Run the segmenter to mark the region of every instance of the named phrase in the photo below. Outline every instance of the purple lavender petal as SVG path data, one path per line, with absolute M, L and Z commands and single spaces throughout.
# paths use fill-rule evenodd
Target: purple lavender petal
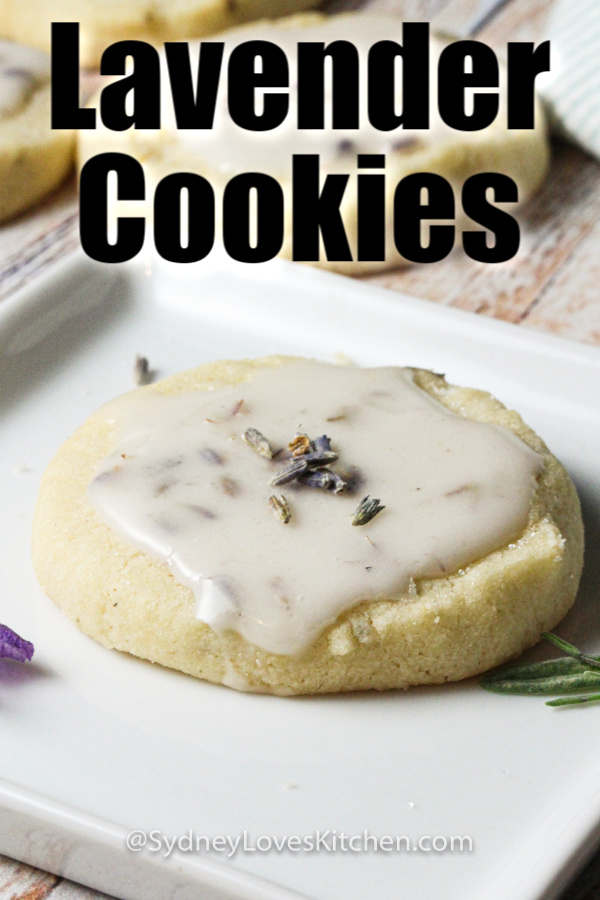
M 315 450 L 319 452 L 326 452 L 331 450 L 331 440 L 327 435 L 323 435 L 316 438 L 314 442 Z
M 34 652 L 34 647 L 32 643 L 22 638 L 11 629 L 6 626 L 0 624 L 0 658 L 9 658 L 21 662 L 25 662 L 31 660 Z

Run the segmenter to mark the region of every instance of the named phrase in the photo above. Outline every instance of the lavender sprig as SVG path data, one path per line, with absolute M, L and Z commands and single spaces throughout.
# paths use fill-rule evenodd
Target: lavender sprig
M 32 643 L 20 637 L 16 632 L 4 625 L 0 625 L 0 658 L 9 658 L 21 662 L 31 661 L 34 651 L 34 647 Z

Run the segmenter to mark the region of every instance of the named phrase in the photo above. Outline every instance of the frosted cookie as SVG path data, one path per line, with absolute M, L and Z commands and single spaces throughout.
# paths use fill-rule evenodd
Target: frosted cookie
M 97 66 L 104 50 L 110 43 L 127 39 L 144 40 L 155 44 L 208 34 L 261 18 L 282 16 L 316 7 L 322 0 L 126 0 L 59 0 L 30 0 L 25 4 L 19 0 L 0 0 L 0 35 L 50 51 L 51 25 L 52 21 L 76 21 L 80 23 L 80 59 L 83 66 Z
M 11 42 L 0 40 L 0 223 L 28 208 L 54 189 L 64 178 L 72 166 L 74 153 L 74 139 L 71 131 L 52 131 L 50 124 L 51 99 L 50 86 L 50 61 L 47 55 Z
M 157 181 L 173 172 L 191 172 L 206 176 L 215 190 L 217 219 L 221 209 L 220 195 L 230 178 L 242 172 L 263 172 L 277 179 L 284 189 L 286 222 L 282 257 L 292 257 L 292 212 L 291 191 L 293 154 L 319 154 L 321 177 L 334 172 L 350 175 L 340 208 L 353 261 L 328 261 L 322 248 L 320 266 L 347 273 L 374 271 L 406 263 L 394 245 L 394 193 L 398 182 L 412 173 L 431 172 L 442 176 L 453 186 L 456 196 L 457 230 L 469 222 L 461 211 L 461 188 L 468 177 L 481 172 L 502 172 L 518 184 L 520 201 L 526 201 L 542 183 L 549 165 L 549 148 L 543 111 L 538 104 L 534 130 L 507 129 L 506 70 L 500 65 L 499 113 L 492 124 L 481 131 L 466 132 L 450 128 L 439 115 L 436 92 L 438 59 L 448 40 L 432 36 L 430 44 L 430 127 L 426 129 L 382 131 L 370 124 L 367 117 L 367 50 L 379 40 L 392 39 L 402 43 L 402 23 L 399 17 L 368 12 L 325 17 L 314 14 L 294 17 L 275 23 L 262 22 L 218 36 L 226 45 L 223 73 L 231 50 L 243 41 L 264 38 L 284 48 L 290 69 L 290 100 L 288 116 L 278 128 L 261 133 L 245 130 L 234 123 L 228 113 L 227 78 L 221 77 L 213 129 L 177 130 L 165 59 L 163 63 L 162 128 L 158 131 L 113 132 L 104 127 L 97 116 L 98 128 L 79 132 L 79 167 L 95 154 L 113 151 L 127 153 L 143 163 L 147 184 L 147 197 L 152 198 Z M 297 130 L 297 42 L 333 42 L 337 40 L 351 41 L 361 51 L 360 129 L 331 128 L 331 85 L 325 80 L 325 129 Z M 386 259 L 357 261 L 357 154 L 385 154 L 385 209 Z M 197 65 L 199 44 L 191 45 L 194 72 Z M 135 204 L 130 214 L 139 215 L 140 204 Z M 396 89 L 400 97 L 402 86 L 399 76 Z M 120 205 L 124 215 L 128 213 L 126 204 Z M 99 106 L 98 95 L 90 105 Z M 381 174 L 383 170 L 373 169 L 370 174 Z
M 443 377 L 421 370 L 338 367 L 312 361 L 275 357 L 256 361 L 212 363 L 129 393 L 98 410 L 60 449 L 43 478 L 34 522 L 33 555 L 38 579 L 47 593 L 83 631 L 102 643 L 207 680 L 246 690 L 288 694 L 396 688 L 455 680 L 482 672 L 517 655 L 563 618 L 575 598 L 582 564 L 582 523 L 576 491 L 562 466 L 521 418 L 484 392 L 448 385 Z

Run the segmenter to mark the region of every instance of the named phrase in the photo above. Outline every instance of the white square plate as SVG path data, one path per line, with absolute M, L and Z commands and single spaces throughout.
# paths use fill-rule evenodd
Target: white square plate
M 597 350 L 378 289 L 360 282 L 277 261 L 257 268 L 216 263 L 183 268 L 156 263 L 111 269 L 76 255 L 28 290 L 0 305 L 0 431 L 3 528 L 0 546 L 0 619 L 37 645 L 33 663 L 23 666 L 3 660 L 0 667 L 1 852 L 124 898 L 236 898 L 380 900 L 529 900 L 554 898 L 591 850 L 600 815 L 600 708 L 550 709 L 539 698 L 492 696 L 470 682 L 401 692 L 291 699 L 235 693 L 102 648 L 78 632 L 38 590 L 29 559 L 30 526 L 40 474 L 60 443 L 98 404 L 132 387 L 131 371 L 136 353 L 144 353 L 160 376 L 213 359 L 285 352 L 331 359 L 339 351 L 362 364 L 410 364 L 446 372 L 450 381 L 486 388 L 520 411 L 569 468 L 580 490 L 587 524 L 587 566 L 580 598 L 559 632 L 590 652 L 599 652 L 598 563 L 600 504 L 600 354 Z M 407 836 L 395 850 L 341 850 L 342 836 Z M 265 849 L 273 838 L 318 836 L 323 838 L 318 852 Z M 246 850 L 204 852 L 204 838 L 245 836 Z M 127 850 L 124 837 L 134 828 L 149 835 L 145 849 Z M 170 855 L 157 841 L 180 836 L 182 845 Z M 462 850 L 441 849 L 452 835 L 467 837 Z M 535 659 L 553 653 L 547 645 L 528 654 Z

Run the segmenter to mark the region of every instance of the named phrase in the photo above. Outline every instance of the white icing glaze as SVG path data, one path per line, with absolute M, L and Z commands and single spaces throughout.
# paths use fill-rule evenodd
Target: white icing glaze
M 50 80 L 50 60 L 47 54 L 25 46 L 8 41 L 0 40 L 0 119 L 7 118 L 15 114 L 25 105 L 34 89 Z
M 225 48 L 213 130 L 176 130 L 170 84 L 164 56 L 162 78 L 163 140 L 205 160 L 212 169 L 225 175 L 253 170 L 291 177 L 291 160 L 294 153 L 318 153 L 328 170 L 348 171 L 349 157 L 354 162 L 357 153 L 414 152 L 417 141 L 423 147 L 456 138 L 457 132 L 442 121 L 437 108 L 437 71 L 439 56 L 446 43 L 433 35 L 430 40 L 430 128 L 426 130 L 398 130 L 384 133 L 373 127 L 367 118 L 367 51 L 378 40 L 394 40 L 402 44 L 402 20 L 396 16 L 370 13 L 335 17 L 310 25 L 277 27 L 266 22 L 260 25 L 228 32 L 225 37 Z M 351 41 L 360 51 L 360 130 L 333 130 L 331 126 L 331 79 L 326 77 L 325 129 L 297 131 L 296 69 L 297 71 L 297 41 L 330 43 L 336 40 Z M 228 114 L 227 97 L 227 61 L 232 49 L 240 43 L 252 39 L 270 40 L 284 49 L 289 62 L 290 82 L 290 103 L 287 118 L 277 129 L 265 132 L 247 131 L 236 125 Z M 499 114 L 490 128 L 506 128 L 505 70 L 500 67 Z M 192 72 L 197 72 L 200 41 L 190 41 Z M 459 132 L 461 141 L 481 141 L 483 132 Z M 402 72 L 397 79 L 397 108 L 401 111 Z M 133 140 L 146 141 L 148 132 L 131 135 Z M 270 89 L 275 93 L 289 89 Z
M 197 599 L 196 616 L 216 630 L 235 629 L 252 643 L 278 654 L 301 654 L 342 611 L 363 600 L 398 596 L 410 589 L 411 579 L 446 575 L 507 544 L 525 528 L 541 458 L 506 429 L 459 418 L 413 384 L 410 371 L 397 368 L 360 369 L 303 361 L 258 370 L 245 384 L 170 397 L 148 389 L 126 395 L 103 408 L 102 418 L 116 425 L 117 449 L 101 462 L 87 494 L 98 514 L 126 541 L 168 565 L 175 579 L 193 589 Z M 339 457 L 331 469 L 340 473 L 358 471 L 361 482 L 354 491 L 339 494 L 295 483 L 273 488 L 268 480 L 286 464 L 287 444 L 299 430 L 314 438 L 326 433 Z M 350 519 L 360 500 L 367 494 L 381 499 L 386 508 L 365 526 L 353 526 Z M 281 453 L 272 461 L 258 454 L 240 437 L 250 427 L 258 428 Z M 267 508 L 270 495 L 284 494 L 293 515 L 286 526 Z

